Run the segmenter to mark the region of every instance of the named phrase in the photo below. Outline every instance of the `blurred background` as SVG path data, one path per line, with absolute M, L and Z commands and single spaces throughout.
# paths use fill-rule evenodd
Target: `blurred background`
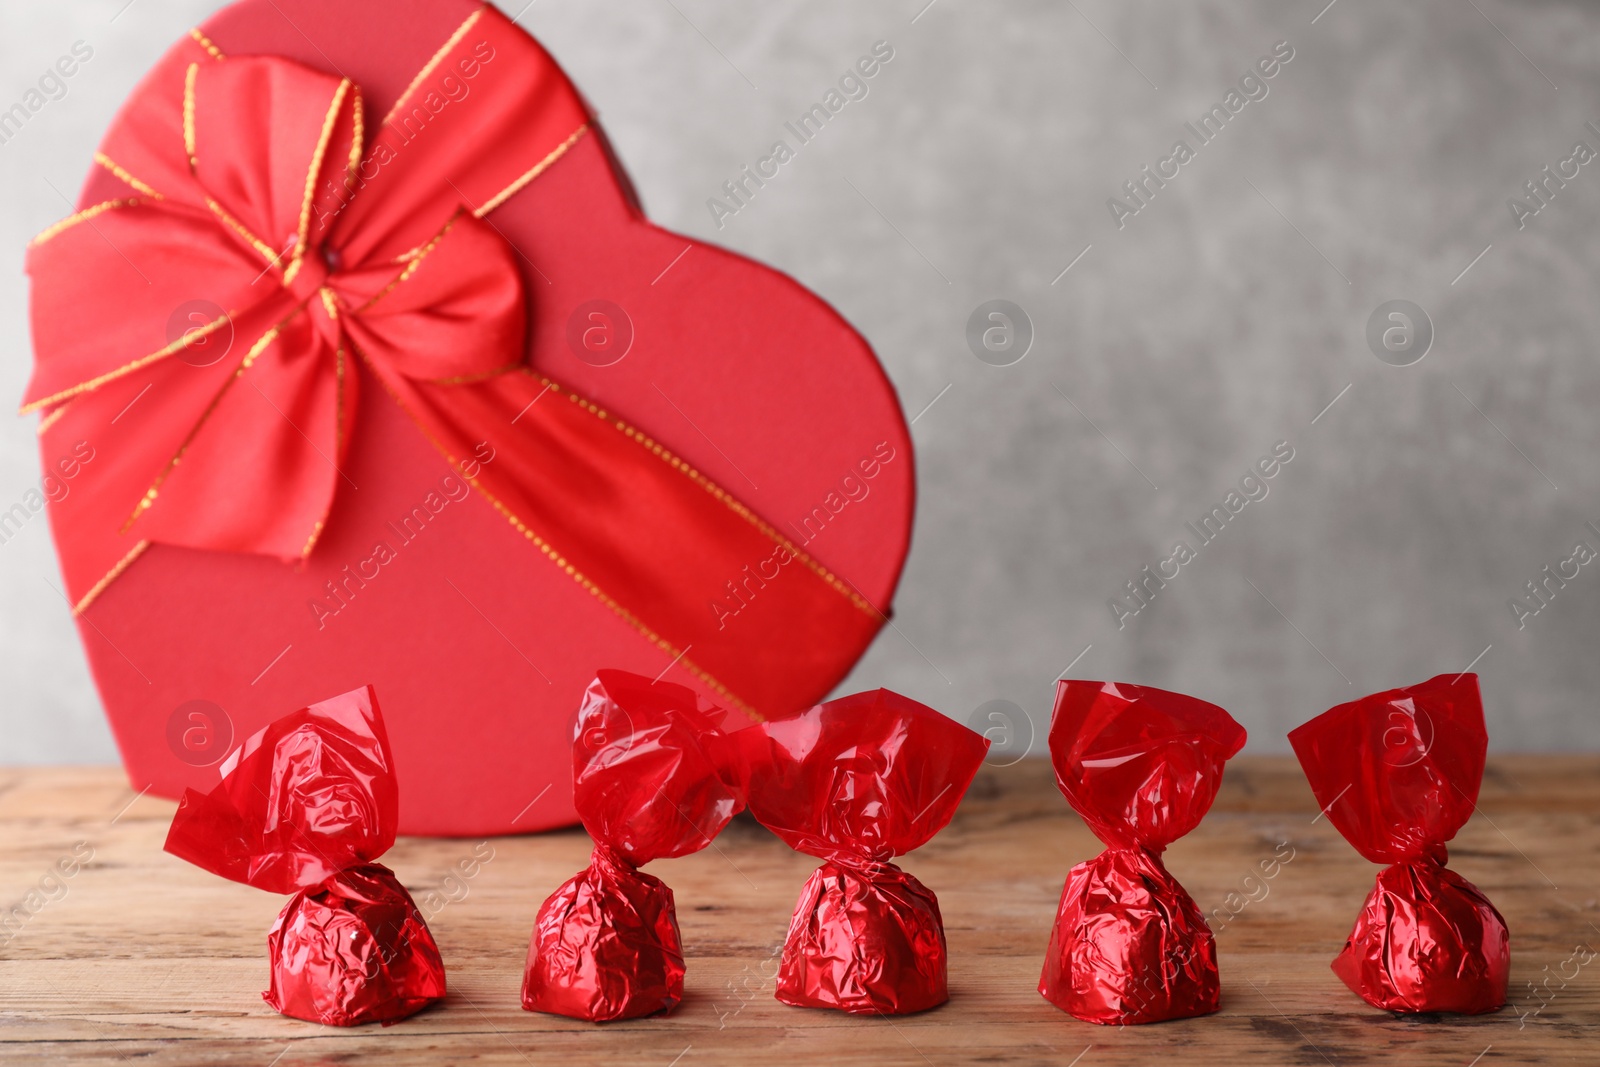
M 1569 0 L 1154 2 L 728 0 L 513 0 L 499 5 L 544 43 L 591 101 L 656 223 L 772 263 L 829 299 L 873 343 L 898 390 L 918 448 L 919 516 L 896 618 L 840 691 L 887 685 L 993 733 L 1001 759 L 1041 752 L 1057 676 L 1116 679 L 1176 689 L 1222 704 L 1250 729 L 1249 751 L 1286 751 L 1285 731 L 1333 704 L 1442 673 L 1480 672 L 1494 748 L 1577 751 L 1600 746 L 1594 694 L 1600 690 L 1600 404 L 1600 301 L 1595 301 L 1600 178 L 1600 7 Z M 67 213 L 114 109 L 168 45 L 219 6 L 209 0 L 0 0 L 0 111 L 24 100 L 62 55 L 82 60 L 17 130 L 0 127 L 0 395 L 20 399 L 31 365 L 22 249 L 33 234 Z M 7 530 L 0 548 L 0 763 L 113 761 L 117 758 L 64 600 L 44 515 Z M 835 88 L 845 104 L 748 203 L 731 202 L 722 188 Z M 0 419 L 0 512 L 39 486 L 33 417 Z M 872 79 L 840 84 L 861 57 L 885 57 Z

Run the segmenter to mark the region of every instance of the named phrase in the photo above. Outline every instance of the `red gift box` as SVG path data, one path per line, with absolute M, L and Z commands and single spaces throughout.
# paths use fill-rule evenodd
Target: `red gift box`
M 43 461 L 74 460 L 73 491 L 50 505 L 69 600 L 133 786 L 175 797 L 279 709 L 371 682 L 383 691 L 396 762 L 409 784 L 399 817 L 402 833 L 473 834 L 536 830 L 574 820 L 566 746 L 579 693 L 601 665 L 666 677 L 757 718 L 808 707 L 842 678 L 881 626 L 907 550 L 914 494 L 910 441 L 895 395 L 866 343 L 820 299 L 780 273 L 649 224 L 587 108 L 549 56 L 496 9 L 462 0 L 324 4 L 305 0 L 247 0 L 217 14 L 159 62 L 113 124 L 74 215 L 29 246 L 37 368 L 24 409 L 40 411 Z

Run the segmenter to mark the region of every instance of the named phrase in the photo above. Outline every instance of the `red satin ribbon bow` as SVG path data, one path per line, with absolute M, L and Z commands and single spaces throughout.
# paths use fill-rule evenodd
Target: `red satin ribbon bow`
M 409 144 L 405 126 L 390 120 L 372 130 L 359 87 L 277 56 L 219 57 L 195 40 L 152 73 L 109 135 L 98 158 L 137 194 L 89 209 L 89 223 L 46 232 L 30 249 L 29 268 L 42 291 L 34 320 L 39 357 L 26 408 L 101 401 L 125 377 L 158 387 L 165 423 L 185 431 L 176 448 L 154 438 L 148 463 L 121 465 L 139 485 L 117 528 L 160 543 L 298 558 L 309 550 L 331 505 L 357 404 L 356 356 L 431 430 L 443 430 L 448 453 L 468 454 L 427 409 L 442 401 L 440 382 L 493 375 L 523 362 L 525 296 L 512 249 L 470 206 L 501 195 L 529 169 L 488 145 L 498 135 L 534 132 L 536 160 L 561 150 L 586 127 L 582 106 L 558 74 L 539 70 L 516 94 L 497 92 L 438 114 L 436 122 L 466 128 L 424 130 L 432 144 Z M 165 335 L 173 308 L 214 308 L 179 322 Z M 71 315 L 49 306 L 63 289 L 78 299 Z M 482 74 L 514 73 L 505 59 Z M 234 351 L 215 358 L 231 331 Z
M 23 410 L 47 410 L 46 431 L 69 440 L 104 429 L 138 400 L 137 431 L 97 464 L 96 487 L 55 509 L 69 596 L 81 612 L 150 542 L 296 559 L 311 553 L 334 500 L 358 407 L 358 359 L 449 460 L 470 456 L 487 427 L 504 427 L 553 386 L 525 366 L 527 298 L 514 251 L 482 217 L 521 189 L 586 133 L 589 119 L 580 98 L 546 52 L 489 6 L 466 20 L 380 122 L 367 113 L 359 88 L 345 79 L 275 56 L 225 56 L 198 32 L 167 55 L 131 97 L 96 158 L 127 194 L 94 204 L 42 234 L 29 249 L 37 364 Z M 841 676 L 881 623 L 881 616 L 747 509 L 640 432 L 572 396 L 531 410 L 493 466 L 470 480 L 534 545 L 669 655 L 696 647 L 688 668 L 735 705 L 769 711 L 796 706 Z M 719 638 L 709 605 L 745 564 L 772 556 L 777 544 L 806 562 L 802 577 L 774 585 L 737 643 Z M 452 99 L 435 85 L 453 74 L 474 79 L 470 98 Z

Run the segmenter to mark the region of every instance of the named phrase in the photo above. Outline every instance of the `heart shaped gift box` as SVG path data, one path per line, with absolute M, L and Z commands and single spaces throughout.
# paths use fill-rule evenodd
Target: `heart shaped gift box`
M 164 56 L 118 115 L 72 215 L 29 246 L 36 370 L 24 408 L 39 411 L 43 464 L 73 478 L 50 512 L 70 603 L 133 786 L 169 796 L 210 785 L 227 750 L 285 709 L 370 683 L 382 690 L 396 764 L 405 777 L 401 832 L 454 835 L 524 832 L 573 822 L 569 742 L 577 701 L 599 667 L 668 678 L 756 718 L 784 714 L 819 701 L 848 671 L 882 625 L 908 546 L 914 489 L 911 447 L 896 397 L 866 342 L 820 299 L 780 273 L 649 224 L 584 102 L 543 49 L 496 9 L 463 0 L 246 0 L 222 11 Z

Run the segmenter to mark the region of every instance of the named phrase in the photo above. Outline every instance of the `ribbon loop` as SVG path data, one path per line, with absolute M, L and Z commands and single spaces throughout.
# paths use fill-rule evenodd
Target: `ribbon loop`
M 326 213 L 315 210 L 330 190 L 353 182 L 362 149 L 360 92 L 347 80 L 276 57 L 260 56 L 191 63 L 185 82 L 184 114 L 186 147 L 196 183 L 213 209 L 237 236 L 251 243 L 288 283 L 300 271 L 320 260 L 318 252 L 328 229 Z
M 367 359 L 409 379 L 457 384 L 480 380 L 523 363 L 527 324 L 525 289 L 511 248 L 488 223 L 463 213 L 455 215 L 433 239 L 419 248 L 407 262 L 336 273 L 330 283 L 352 313 L 345 318 L 345 329 Z

